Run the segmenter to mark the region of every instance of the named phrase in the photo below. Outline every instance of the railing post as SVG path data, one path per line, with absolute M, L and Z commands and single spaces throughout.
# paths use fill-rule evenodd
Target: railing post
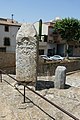
M 24 104 L 25 102 L 25 85 L 24 87 Z
M 0 80 L 2 83 L 2 72 L 0 70 Z

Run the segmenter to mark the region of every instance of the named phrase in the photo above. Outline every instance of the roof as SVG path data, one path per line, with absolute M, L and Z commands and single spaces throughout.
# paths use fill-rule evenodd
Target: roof
M 18 23 L 17 21 L 10 19 L 0 18 L 0 25 L 4 25 L 17 26 L 21 26 L 21 23 Z

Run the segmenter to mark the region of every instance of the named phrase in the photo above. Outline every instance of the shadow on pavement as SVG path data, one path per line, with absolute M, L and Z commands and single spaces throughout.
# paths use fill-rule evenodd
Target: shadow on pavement
M 52 81 L 46 81 L 38 80 L 36 83 L 36 90 L 40 90 L 47 89 L 54 88 L 54 82 Z M 72 86 L 66 84 L 65 83 L 65 88 L 63 89 L 68 89 Z

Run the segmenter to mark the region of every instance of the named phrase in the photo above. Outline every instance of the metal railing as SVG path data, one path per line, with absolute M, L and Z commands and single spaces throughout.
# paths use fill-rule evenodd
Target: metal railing
M 11 78 L 15 81 L 24 86 L 24 96 L 23 94 L 24 98 L 24 104 L 25 102 L 25 97 L 26 99 L 25 92 L 25 88 L 29 89 L 31 91 L 46 101 L 50 104 L 54 106 L 61 111 L 67 115 L 75 120 L 80 120 L 80 119 L 74 116 L 74 115 L 60 107 L 54 103 L 49 100 L 45 97 L 35 91 L 29 87 L 28 88 L 28 84 L 27 86 L 24 82 L 20 82 L 16 79 L 10 75 L 8 74 L 4 71 L 0 69 L 0 79 L 2 83 L 2 74 L 5 74 Z

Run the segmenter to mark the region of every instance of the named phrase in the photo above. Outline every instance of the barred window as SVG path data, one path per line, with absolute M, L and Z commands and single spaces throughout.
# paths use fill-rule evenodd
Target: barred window
M 42 49 L 40 50 L 39 51 L 39 55 L 44 55 L 44 50 Z
M 0 52 L 6 52 L 6 47 L 0 47 Z
M 4 40 L 4 46 L 10 46 L 10 38 L 5 37 Z
M 9 32 L 9 26 L 7 25 L 5 25 L 5 32 Z

